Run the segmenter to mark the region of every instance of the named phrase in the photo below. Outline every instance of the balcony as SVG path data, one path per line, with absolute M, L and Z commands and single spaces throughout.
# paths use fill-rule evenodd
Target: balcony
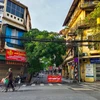
M 77 36 L 77 31 L 79 34 L 79 29 L 86 29 L 90 28 L 89 24 L 87 24 L 86 25 L 85 20 L 82 20 L 78 21 L 74 27 L 70 29 L 70 32 L 68 32 L 68 36 L 73 36 L 71 37 L 76 36 Z
M 90 28 L 89 24 L 87 24 L 86 25 L 85 20 L 81 20 L 79 21 L 78 21 L 76 25 L 77 27 L 77 29 L 85 29 Z
M 82 3 L 80 8 L 83 10 L 90 11 L 92 11 L 95 7 L 98 3 L 100 1 L 98 0 L 99 1 L 96 0 L 96 1 L 84 2 L 83 5 Z
M 72 36 L 70 37 L 75 36 L 76 36 L 76 30 L 75 32 L 76 28 L 75 30 L 74 28 L 69 31 L 71 32 L 68 32 L 68 36 Z

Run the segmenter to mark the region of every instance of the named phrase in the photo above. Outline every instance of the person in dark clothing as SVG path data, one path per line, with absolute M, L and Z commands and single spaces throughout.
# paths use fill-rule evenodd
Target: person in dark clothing
M 13 73 L 11 68 L 9 68 L 7 77 L 5 78 L 8 79 L 8 83 L 6 87 L 6 91 L 4 92 L 7 92 L 9 87 L 10 86 L 11 86 L 13 91 L 15 90 L 13 84 Z

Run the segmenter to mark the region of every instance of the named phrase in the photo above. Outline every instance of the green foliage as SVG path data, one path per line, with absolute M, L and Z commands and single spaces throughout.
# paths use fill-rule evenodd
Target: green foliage
M 99 36 L 100 38 L 100 25 L 97 24 L 97 18 L 100 18 L 100 2 L 99 2 L 94 10 L 86 17 L 85 22 L 85 23 L 89 25 L 91 30 L 93 30 L 91 32 L 91 36 L 92 38 L 90 39 L 95 40 L 100 40 Z M 89 47 L 88 45 L 89 49 L 90 49 L 94 47 L 95 50 L 99 50 L 100 48 L 100 43 L 97 42 L 96 44 L 96 42 L 92 44 L 89 43 Z
M 98 3 L 95 9 L 86 17 L 85 22 L 87 24 L 91 27 L 89 28 L 93 28 L 93 31 L 94 29 L 97 25 L 97 18 L 99 18 L 100 16 L 100 3 Z M 99 28 L 98 26 L 97 28 Z
M 25 49 L 27 54 L 27 58 L 30 65 L 29 70 L 30 73 L 38 72 L 39 71 L 45 67 L 49 66 L 53 66 L 53 65 L 55 62 L 58 67 L 62 62 L 63 61 L 62 59 L 62 55 L 64 55 L 66 51 L 66 44 L 64 43 L 47 42 L 32 41 L 30 42 L 24 42 Z M 64 38 L 59 36 L 57 33 L 44 31 L 40 31 L 37 29 L 33 29 L 28 32 L 24 34 L 24 38 L 30 39 L 33 40 L 31 39 L 35 40 L 33 39 L 44 40 L 64 40 Z M 54 55 L 56 56 L 54 60 Z

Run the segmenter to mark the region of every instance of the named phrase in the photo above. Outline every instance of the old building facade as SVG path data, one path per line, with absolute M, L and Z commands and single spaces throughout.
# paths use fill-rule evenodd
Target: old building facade
M 86 25 L 84 21 L 86 17 L 89 14 L 94 10 L 96 6 L 99 2 L 100 0 L 74 0 L 71 6 L 64 22 L 63 26 L 65 26 L 65 28 L 59 32 L 64 36 L 65 36 L 66 41 L 80 41 L 82 42 L 67 43 L 68 49 L 67 54 L 62 65 L 63 65 L 63 76 L 66 77 L 69 75 L 69 78 L 74 80 L 90 82 L 99 81 L 100 79 L 100 43 L 96 43 L 98 44 L 97 48 L 96 45 L 95 45 L 91 47 L 89 46 L 94 42 L 83 42 L 81 41 L 93 40 L 93 36 L 95 41 L 97 39 L 94 37 L 99 37 L 100 35 L 100 34 L 96 33 L 94 36 L 93 33 L 89 27 L 90 26 Z
M 18 40 L 18 38 L 21 38 L 25 32 L 29 31 L 31 28 L 31 20 L 30 15 L 28 9 L 29 8 L 18 1 L 14 0 L 0 0 L 0 80 L 3 76 L 4 78 L 9 67 L 11 67 L 13 69 L 14 73 L 14 75 L 21 74 L 19 73 L 24 73 L 25 66 L 27 66 L 27 61 L 26 54 L 24 50 L 23 44 L 22 44 L 21 40 Z

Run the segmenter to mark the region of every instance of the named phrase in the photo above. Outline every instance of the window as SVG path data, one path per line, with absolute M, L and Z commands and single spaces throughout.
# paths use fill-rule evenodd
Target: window
M 15 9 L 11 9 L 11 13 L 15 15 Z
M 24 15 L 20 13 L 19 17 L 21 17 L 22 19 L 23 16 Z
M 19 17 L 19 12 L 17 10 L 15 15 Z
M 24 10 L 21 6 L 21 13 L 24 13 Z
M 24 16 L 24 8 L 20 7 L 20 6 L 15 4 L 12 2 L 8 0 L 7 3 L 7 7 L 6 11 L 21 18 L 25 17 Z
M 17 30 L 19 29 L 14 29 L 10 27 L 7 27 L 6 30 L 6 36 L 10 37 L 14 37 L 19 38 L 23 36 L 23 31 Z M 20 45 L 21 47 L 22 44 L 20 40 L 14 39 L 6 39 L 6 42 L 13 44 Z
M 11 2 L 8 0 L 7 2 L 7 6 L 11 6 Z
M 20 8 L 17 4 L 17 9 L 15 10 L 20 11 Z
M 10 8 L 11 7 L 7 6 L 7 12 L 10 12 Z
M 16 6 L 13 2 L 12 4 L 12 8 L 15 9 L 16 9 Z
M 12 33 L 11 36 L 14 37 L 18 37 L 18 31 L 16 29 L 12 29 Z M 15 39 L 11 39 L 11 43 L 16 44 L 18 44 L 18 40 Z

